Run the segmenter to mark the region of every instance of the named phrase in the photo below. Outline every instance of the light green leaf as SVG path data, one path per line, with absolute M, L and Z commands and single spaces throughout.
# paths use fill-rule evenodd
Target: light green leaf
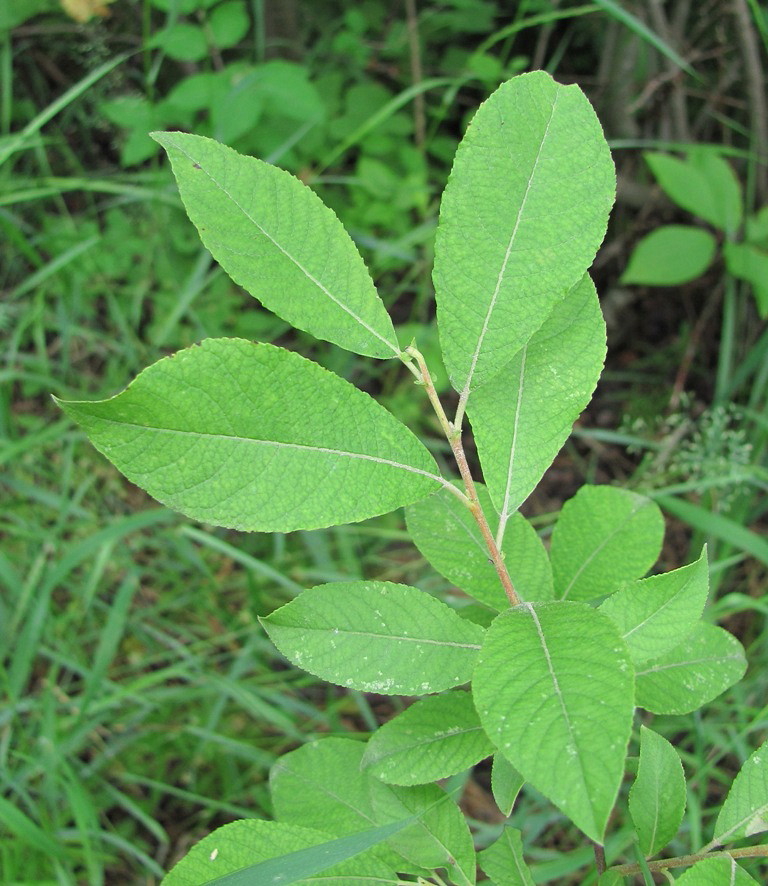
M 615 176 L 610 153 L 594 110 L 578 87 L 558 85 L 545 71 L 526 73 L 503 84 L 479 107 L 458 149 L 442 202 L 436 241 L 434 274 L 441 345 L 452 384 L 465 397 L 506 365 L 544 321 L 554 305 L 578 282 L 592 261 L 604 235 L 615 192 Z
M 660 657 L 647 661 L 637 669 L 637 705 L 658 714 L 687 714 L 707 703 L 740 680 L 746 669 L 744 649 L 735 637 L 720 627 L 700 622 L 682 643 Z
M 610 486 L 585 486 L 564 505 L 553 533 L 550 551 L 555 585 L 555 596 L 563 599 L 588 600 L 613 592 L 624 582 L 641 577 L 656 560 L 661 549 L 664 527 L 662 515 L 655 503 L 641 495 Z
M 716 153 L 708 149 L 690 153 L 686 160 L 662 153 L 645 153 L 644 157 L 658 182 L 670 198 L 679 206 L 727 233 L 734 233 L 741 224 L 742 204 L 741 188 L 730 164 Z
M 353 242 L 333 212 L 305 185 L 288 173 L 252 157 L 246 157 L 208 138 L 176 132 L 151 134 L 168 152 L 187 213 L 198 229 L 203 242 L 231 278 L 290 324 L 356 353 L 381 358 L 398 356 L 399 348 L 391 320 L 377 294 L 367 270 Z
M 410 816 L 418 816 L 418 823 L 399 832 L 389 840 L 389 845 L 412 863 L 426 869 L 447 868 L 452 874 L 452 882 L 464 886 L 474 886 L 476 879 L 476 854 L 468 824 L 461 811 L 449 796 L 438 785 L 431 784 L 408 787 L 389 785 L 373 793 L 373 807 L 379 822 L 400 821 Z
M 640 759 L 638 773 L 629 795 L 629 810 L 637 832 L 641 850 L 647 856 L 655 855 L 673 839 L 683 819 L 686 801 L 686 782 L 681 761 L 673 746 L 662 736 L 641 725 Z
M 707 599 L 709 582 L 706 547 L 697 562 L 668 573 L 657 575 L 631 583 L 607 599 L 599 608 L 615 622 L 628 647 L 634 663 L 638 664 L 659 656 L 679 645 L 680 641 L 692 630 L 700 617 Z
M 735 859 L 727 857 L 703 859 L 686 871 L 676 882 L 680 886 L 757 886 L 757 882 L 742 868 L 737 865 Z
M 220 48 L 230 48 L 240 42 L 246 35 L 250 28 L 250 20 L 246 7 L 238 0 L 226 0 L 215 7 L 208 18 L 208 25 L 215 44 Z
M 468 681 L 484 634 L 482 627 L 462 618 L 446 604 L 416 588 L 386 582 L 362 581 L 330 583 L 308 590 L 261 621 L 275 645 L 294 664 L 328 681 L 359 690 L 387 694 L 417 694 L 441 691 Z
M 521 832 L 517 829 L 505 826 L 497 840 L 486 849 L 478 854 L 478 861 L 483 870 L 493 881 L 498 886 L 534 886 L 534 880 L 524 860 Z
M 495 569 L 490 561 L 487 547 L 477 524 L 469 509 L 446 488 L 406 509 L 408 530 L 416 546 L 438 572 L 466 593 L 498 611 L 508 608 L 509 604 Z M 508 524 L 504 548 L 507 568 L 518 595 L 525 600 L 551 600 L 553 593 L 551 566 L 544 546 L 534 529 L 519 513 Z M 477 483 L 479 502 L 494 533 L 499 521 L 486 488 Z
M 768 741 L 752 754 L 742 767 L 732 785 L 718 816 L 715 826 L 715 836 L 711 845 L 720 845 L 768 830 Z
M 500 751 L 493 756 L 491 776 L 491 786 L 495 802 L 503 815 L 509 816 L 516 800 L 524 783 L 524 779 Z
M 611 620 L 583 603 L 554 602 L 522 605 L 499 615 L 488 631 L 472 680 L 475 702 L 485 731 L 525 779 L 563 810 L 585 834 L 595 841 L 602 841 L 606 824 L 620 785 L 633 712 L 633 674 L 628 652 Z
M 243 883 L 297 884 L 310 883 L 325 886 L 377 886 L 381 884 L 398 884 L 399 880 L 393 871 L 366 849 L 393 835 L 391 827 L 373 829 L 338 840 L 332 840 L 327 833 L 287 823 L 259 820 L 241 820 L 221 827 L 193 846 L 187 855 L 175 865 L 162 881 L 162 886 L 199 886 L 203 883 Z
M 673 286 L 691 281 L 702 275 L 713 259 L 717 242 L 708 231 L 684 225 L 668 225 L 657 228 L 638 242 L 621 277 L 621 283 L 660 286 Z
M 468 413 L 475 436 L 484 477 L 503 526 L 498 536 L 503 538 L 506 522 L 535 487 L 570 433 L 574 422 L 590 400 L 603 366 L 605 355 L 605 325 L 595 289 L 589 275 L 585 276 L 552 311 L 549 317 L 512 360 L 489 382 L 476 391 L 469 402 Z
M 751 285 L 761 318 L 768 319 L 768 253 L 754 245 L 746 243 L 725 242 L 724 247 L 724 255 L 727 267 L 731 274 L 746 281 Z
M 387 783 L 402 785 L 425 784 L 462 772 L 493 753 L 494 748 L 482 729 L 470 692 L 451 692 L 421 699 L 378 729 L 369 740 L 363 759 L 363 768 Z
M 211 339 L 159 361 L 141 373 L 123 392 L 105 401 L 58 401 L 66 413 L 85 430 L 93 444 L 129 479 L 160 501 L 194 519 L 238 529 L 268 531 L 307 529 L 360 520 L 388 511 L 428 494 L 440 485 L 433 458 L 411 432 L 368 395 L 300 355 L 266 344 L 255 344 L 237 339 Z

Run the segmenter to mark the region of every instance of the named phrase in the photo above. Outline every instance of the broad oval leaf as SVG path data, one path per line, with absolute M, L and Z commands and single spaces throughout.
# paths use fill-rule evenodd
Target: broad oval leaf
M 494 747 L 483 730 L 473 703 L 471 694 L 467 692 L 451 692 L 440 695 L 427 697 L 418 701 L 379 728 L 368 741 L 362 766 L 384 782 L 401 785 L 426 784 L 464 771 L 494 753 Z
M 681 760 L 673 746 L 664 737 L 641 725 L 640 756 L 638 773 L 629 795 L 629 810 L 637 832 L 640 847 L 646 856 L 655 855 L 673 839 L 682 821 L 686 803 L 686 784 Z
M 145 489 L 154 498 L 194 519 L 236 529 L 266 531 L 307 529 L 361 520 L 406 505 L 440 487 L 435 460 L 413 434 L 367 394 L 300 355 L 266 344 L 254 344 L 240 339 L 211 339 L 161 360 L 142 372 L 123 392 L 107 400 L 92 402 L 57 402 L 85 430 L 93 444 L 130 480 Z
M 418 694 L 445 690 L 469 680 L 485 632 L 481 627 L 462 618 L 446 604 L 416 588 L 387 582 L 363 581 L 330 583 L 307 590 L 261 621 L 275 645 L 291 662 L 317 676 L 345 687 L 384 694 Z
M 522 835 L 519 830 L 511 827 L 504 827 L 498 839 L 487 848 L 478 854 L 478 861 L 483 870 L 497 886 L 534 886 L 534 881 L 523 855 Z
M 663 655 L 645 662 L 637 668 L 637 705 L 657 714 L 688 714 L 712 700 L 740 680 L 746 669 L 745 652 L 739 641 L 725 629 L 706 623 L 699 623 L 683 642 Z
M 744 764 L 736 777 L 722 806 L 715 825 L 715 836 L 711 845 L 720 845 L 768 830 L 768 741 L 752 754 Z
M 406 508 L 407 526 L 412 539 L 419 550 L 439 573 L 465 592 L 491 608 L 500 611 L 509 607 L 509 602 L 489 557 L 488 550 L 479 528 L 468 508 L 446 488 Z M 504 547 L 507 568 L 518 595 L 524 600 L 547 600 L 553 597 L 552 571 L 546 551 L 537 533 L 522 515 L 516 513 L 508 525 Z M 477 482 L 478 498 L 492 531 L 497 532 L 498 519 L 485 486 Z
M 694 865 L 675 881 L 680 886 L 758 886 L 757 882 L 746 871 L 737 864 L 735 859 L 729 857 L 706 858 Z
M 327 833 L 294 824 L 262 820 L 250 819 L 233 822 L 218 829 L 193 846 L 189 853 L 175 865 L 162 881 L 162 886 L 199 886 L 203 883 L 219 882 L 219 878 L 245 886 L 259 882 L 268 882 L 275 885 L 312 883 L 321 886 L 362 886 L 397 885 L 400 881 L 391 868 L 367 850 L 391 836 L 392 827 L 370 829 L 355 836 L 334 840 Z
M 199 232 L 204 244 L 231 278 L 290 324 L 356 353 L 386 359 L 400 354 L 392 322 L 377 294 L 365 265 L 353 242 L 333 212 L 307 187 L 291 174 L 255 158 L 243 156 L 228 147 L 205 137 L 177 132 L 156 132 L 151 135 L 168 153 L 186 210 Z
M 668 225 L 657 228 L 639 241 L 631 255 L 626 269 L 620 278 L 622 283 L 661 286 L 672 286 L 691 281 L 702 275 L 713 259 L 716 247 L 715 237 L 706 230 L 683 225 Z
M 489 629 L 473 676 L 473 692 L 482 724 L 489 736 L 526 780 L 551 800 L 590 838 L 600 843 L 620 785 L 633 714 L 633 675 L 629 654 L 611 620 L 583 603 L 552 602 L 521 605 L 501 614 Z
M 606 350 L 605 325 L 594 285 L 587 274 L 552 311 L 549 317 L 517 354 L 493 379 L 475 392 L 468 403 L 468 413 L 476 439 L 484 477 L 503 526 L 535 487 L 571 432 L 573 424 L 590 400 L 602 370 Z
M 647 497 L 625 490 L 608 486 L 585 486 L 564 505 L 553 532 L 550 553 L 552 564 L 556 598 L 575 600 L 588 600 L 613 592 L 624 582 L 641 577 L 656 560 L 661 549 L 664 529 L 663 517 L 657 505 Z
M 487 381 L 507 363 L 541 325 L 553 307 L 586 272 L 604 236 L 615 192 L 615 175 L 610 153 L 594 110 L 577 86 L 561 86 L 543 71 L 536 71 L 513 78 L 499 87 L 478 109 L 457 151 L 449 181 L 443 195 L 435 247 L 434 277 L 441 344 L 452 385 L 465 395 Z
M 705 606 L 710 586 L 706 548 L 696 562 L 676 570 L 636 581 L 616 592 L 601 604 L 600 610 L 614 621 L 628 647 L 634 663 L 638 664 L 661 655 L 679 645 L 680 641 L 694 628 Z

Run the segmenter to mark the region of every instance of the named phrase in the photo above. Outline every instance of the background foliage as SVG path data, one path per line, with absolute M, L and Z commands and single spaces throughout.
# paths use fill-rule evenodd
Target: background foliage
M 256 623 L 308 585 L 359 578 L 401 581 L 451 600 L 452 586 L 429 569 L 407 540 L 397 514 L 338 529 L 249 536 L 187 523 L 124 482 L 54 407 L 50 392 L 85 398 L 110 396 L 147 363 L 206 336 L 232 335 L 289 346 L 374 392 L 427 435 L 431 423 L 405 374 L 393 367 L 370 377 L 372 364 L 294 332 L 236 288 L 201 247 L 149 130 L 180 128 L 209 136 L 291 170 L 333 207 L 366 255 L 388 307 L 429 358 L 435 343 L 430 275 L 436 210 L 458 139 L 478 102 L 514 73 L 540 67 L 588 92 L 612 145 L 619 173 L 619 201 L 594 271 L 609 326 L 608 370 L 582 425 L 524 509 L 547 539 L 556 512 L 584 481 L 621 483 L 656 498 L 670 526 L 660 566 L 669 570 L 695 559 L 708 540 L 716 600 L 712 613 L 746 645 L 751 668 L 739 687 L 695 717 L 655 717 L 653 723 L 681 752 L 690 781 L 685 827 L 693 842 L 711 823 L 702 817 L 766 733 L 765 616 L 768 354 L 765 311 L 768 112 L 764 89 L 768 16 L 759 0 L 695 3 L 448 0 L 441 2 L 210 0 L 14 0 L 0 9 L 0 419 L 0 603 L 3 697 L 0 713 L 0 870 L 7 883 L 153 883 L 195 840 L 234 817 L 271 815 L 265 777 L 275 757 L 317 734 L 363 734 L 401 708 L 401 702 L 323 686 L 285 667 Z M 538 882 L 579 883 L 592 850 L 529 790 L 513 811 Z M 669 274 L 650 280 L 636 269 L 644 243 L 668 229 L 692 231 L 705 251 L 693 267 L 684 268 L 679 244 L 650 254 L 653 266 L 666 254 Z M 499 832 L 488 796 L 490 773 L 481 766 L 465 781 L 463 805 L 482 848 Z M 663 170 L 678 161 L 720 187 L 705 205 L 667 182 Z M 615 821 L 608 855 L 625 851 L 629 831 Z

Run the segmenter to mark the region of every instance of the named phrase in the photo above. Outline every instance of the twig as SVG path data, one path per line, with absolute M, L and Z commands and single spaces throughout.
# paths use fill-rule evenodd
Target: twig
M 650 871 L 659 873 L 671 868 L 677 868 L 691 866 L 704 859 L 721 857 L 734 859 L 743 858 L 768 858 L 768 845 L 759 845 L 759 846 L 739 848 L 726 851 L 704 852 L 672 858 L 646 862 Z M 612 867 L 607 870 L 625 877 L 641 873 L 640 864 L 627 864 Z

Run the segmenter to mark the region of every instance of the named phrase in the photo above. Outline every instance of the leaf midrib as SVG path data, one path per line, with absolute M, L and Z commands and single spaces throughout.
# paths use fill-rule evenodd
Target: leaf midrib
M 326 634 L 330 633 L 341 638 L 352 637 L 362 637 L 368 639 L 372 639 L 392 641 L 400 641 L 460 649 L 480 650 L 482 644 L 464 643 L 453 641 L 378 633 L 371 631 L 357 631 L 334 627 L 318 628 L 304 625 L 284 624 L 270 620 L 269 624 L 283 630 L 294 630 L 301 631 L 304 636 L 312 634 Z
M 363 453 L 358 453 L 326 447 L 305 444 L 266 440 L 232 434 L 227 434 L 166 428 L 121 421 L 100 416 L 94 416 L 100 421 L 126 428 L 157 433 L 164 433 L 182 436 L 201 437 L 205 438 L 248 443 L 252 444 L 315 452 L 373 462 L 379 464 L 400 469 L 432 479 L 443 485 L 450 485 L 448 481 L 439 475 L 400 462 Z
M 226 197 L 232 202 L 251 224 L 267 239 L 313 284 L 338 307 L 344 311 L 373 336 L 384 344 L 392 351 L 394 356 L 399 356 L 401 350 L 374 329 L 349 307 L 338 298 L 319 280 L 290 252 L 277 241 L 203 165 L 200 160 L 175 142 L 172 142 L 174 148 L 195 164 Z

